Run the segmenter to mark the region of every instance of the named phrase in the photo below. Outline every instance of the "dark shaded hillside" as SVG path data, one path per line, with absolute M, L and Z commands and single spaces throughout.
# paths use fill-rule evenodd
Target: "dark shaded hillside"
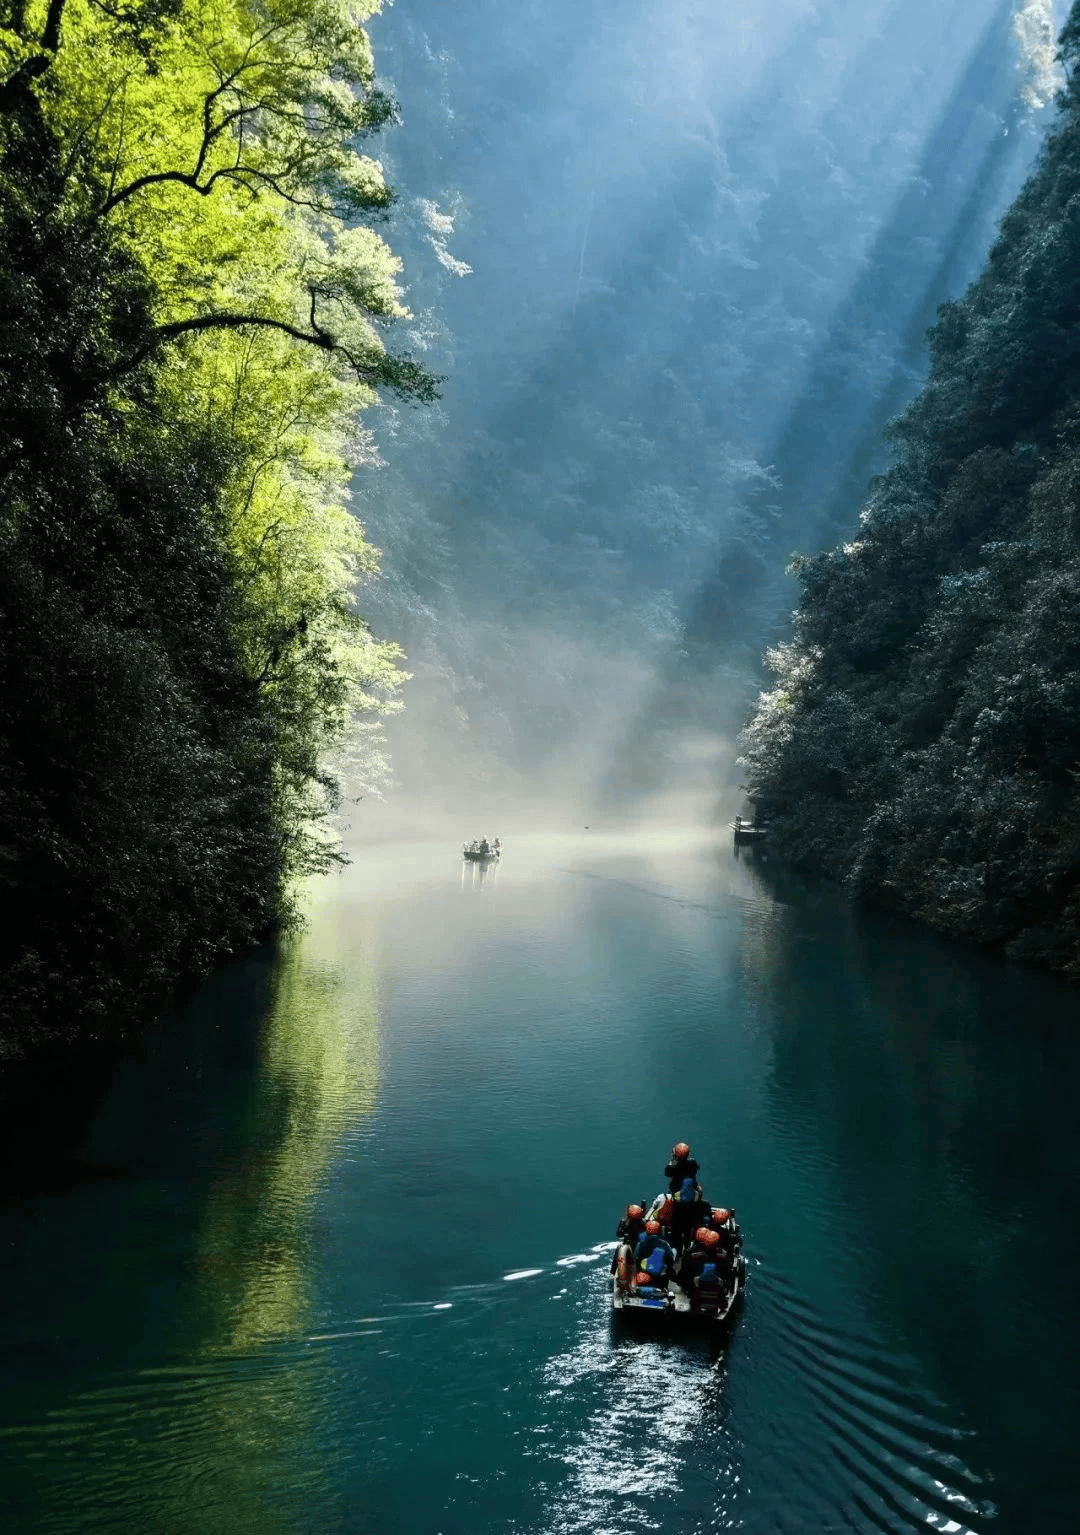
M 139 270 L 105 235 L 91 240 L 59 212 L 55 145 L 39 120 L 36 135 L 16 137 L 6 160 L 0 250 L 0 616 L 0 885 L 7 897 L 0 952 L 4 981 L 0 1018 L 9 1050 L 44 1038 L 122 1027 L 179 976 L 267 930 L 280 915 L 282 867 L 273 811 L 271 722 L 233 637 L 241 610 L 217 506 L 231 460 L 224 432 L 200 422 L 165 417 L 149 370 L 111 389 L 109 371 L 117 355 L 137 349 L 151 329 L 147 287 Z
M 379 563 L 347 505 L 349 474 L 367 451 L 357 417 L 386 389 L 402 400 L 431 400 L 437 381 L 382 340 L 401 305 L 394 256 L 374 230 L 394 196 L 361 146 L 395 110 L 375 85 L 369 42 L 361 24 L 378 0 L 295 0 L 269 26 L 260 0 L 219 11 L 184 0 L 142 0 L 119 11 L 53 2 L 45 9 L 12 4 L 0 18 L 0 839 L 0 1058 L 123 1032 L 181 979 L 296 918 L 291 881 L 341 858 L 324 822 L 338 799 L 328 752 L 346 753 L 357 793 L 382 773 L 377 718 L 395 707 L 400 650 L 375 638 L 356 610 L 357 582 Z
M 778 685 L 762 697 L 743 741 L 749 783 L 771 809 L 776 851 L 796 864 L 844 879 L 853 891 L 906 912 L 956 937 L 1004 947 L 1007 953 L 1080 976 L 1080 89 L 1073 79 L 1059 99 L 1059 117 L 1037 169 L 1007 215 L 984 272 L 961 302 L 943 305 L 930 335 L 931 371 L 927 387 L 890 431 L 895 465 L 872 485 L 856 538 L 831 552 L 794 561 L 803 590 L 793 643 L 769 654 Z M 1075 6 L 1060 40 L 1070 73 L 1080 57 L 1080 6 Z

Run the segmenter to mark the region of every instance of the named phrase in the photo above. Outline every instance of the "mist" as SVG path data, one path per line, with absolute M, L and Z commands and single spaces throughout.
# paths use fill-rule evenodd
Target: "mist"
M 381 81 L 401 102 L 401 121 L 378 146 L 399 201 L 388 223 L 413 315 L 393 338 L 446 378 L 441 403 L 429 412 L 383 404 L 371 415 L 378 460 L 357 473 L 353 507 L 383 554 L 382 575 L 361 590 L 361 609 L 378 636 L 400 640 L 413 678 L 388 733 L 395 784 L 381 813 L 367 799 L 352 818 L 357 833 L 387 814 L 433 825 L 491 813 L 479 830 L 552 820 L 571 826 L 651 811 L 707 820 L 738 795 L 735 738 L 762 680 L 761 649 L 786 631 L 795 589 L 783 572 L 792 549 L 810 551 L 850 536 L 868 480 L 889 462 L 881 429 L 917 393 L 925 372 L 924 333 L 939 304 L 972 281 L 1038 150 L 1056 80 L 1053 43 L 1062 6 L 946 0 L 670 4 L 399 0 L 371 29 Z

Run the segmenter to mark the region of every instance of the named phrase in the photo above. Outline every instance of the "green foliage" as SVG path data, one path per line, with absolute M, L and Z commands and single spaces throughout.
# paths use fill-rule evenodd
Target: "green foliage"
M 397 706 L 400 651 L 374 639 L 354 608 L 357 580 L 377 570 L 377 556 L 347 507 L 350 471 L 370 452 L 357 416 L 381 388 L 421 402 L 434 396 L 437 380 L 385 347 L 383 329 L 404 312 L 395 283 L 397 261 L 363 218 L 379 218 L 392 200 L 377 163 L 359 147 L 394 109 L 376 87 L 363 21 L 376 7 L 337 0 L 148 0 L 115 7 L 96 0 L 15 1 L 0 34 L 0 602 L 0 666 L 8 683 L 0 710 L 0 883 L 21 898 L 5 933 L 4 1015 L 9 1039 L 122 1025 L 178 978 L 291 919 L 290 881 L 339 857 L 324 824 L 339 795 L 327 754 L 352 738 L 352 782 L 373 787 L 384 768 L 376 719 Z
M 1060 117 L 1035 173 L 1006 217 L 984 272 L 961 302 L 944 304 L 929 335 L 932 363 L 929 384 L 891 431 L 897 463 L 872 486 L 857 540 L 796 564 L 803 591 L 794 644 L 771 657 L 780 686 L 763 696 L 743 740 L 753 787 L 772 805 L 776 842 L 785 856 L 843 879 L 862 896 L 897 907 L 958 937 L 1001 946 L 1011 955 L 1080 975 L 1080 268 L 1080 97 L 1072 83 L 1059 99 Z M 1080 35 L 1080 5 L 1075 5 L 1060 43 L 1064 58 L 1074 60 Z

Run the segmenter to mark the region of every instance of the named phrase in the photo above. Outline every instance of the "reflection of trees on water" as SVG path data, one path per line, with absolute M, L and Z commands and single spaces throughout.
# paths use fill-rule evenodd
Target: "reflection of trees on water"
M 245 1112 L 246 1132 L 234 1154 L 224 1163 L 212 1189 L 195 1261 L 198 1273 L 212 1297 L 222 1347 L 233 1349 L 299 1335 L 306 1323 L 309 1301 L 310 1262 L 308 1222 L 336 1147 L 357 1123 L 374 1109 L 377 1093 L 377 1020 L 374 973 L 369 961 L 352 955 L 346 972 L 333 951 L 334 934 L 307 932 L 285 949 L 274 970 L 260 1066 Z
M 788 876 L 783 916 L 757 935 L 748 931 L 741 959 L 744 981 L 770 1037 L 772 1065 L 767 1087 L 772 1132 L 786 1144 L 798 1175 L 815 1194 L 817 1223 L 874 1307 L 866 1325 L 916 1359 L 925 1382 L 989 1435 L 980 1453 L 1015 1470 L 997 1478 L 1016 1487 L 1042 1485 L 1051 1472 L 1053 1436 L 1032 1417 L 1032 1404 L 1042 1397 L 1044 1356 L 1080 1353 L 1066 1322 L 1078 1260 L 1074 1083 L 1080 1063 L 1080 1043 L 1075 1034 L 1075 990 L 1054 979 L 963 950 L 882 914 L 863 914 L 819 888 L 811 906 Z M 802 1214 L 794 1202 L 776 1240 L 803 1237 Z M 1032 1423 L 1030 1438 L 999 1425 Z M 824 1292 L 829 1310 L 846 1302 Z
M 377 1009 L 374 967 L 361 953 L 339 954 L 333 928 L 322 922 L 287 945 L 274 967 L 258 1071 L 242 1108 L 243 1128 L 212 1186 L 194 1257 L 198 1309 L 205 1328 L 202 1358 L 253 1361 L 237 1381 L 211 1390 L 199 1413 L 206 1473 L 228 1495 L 199 1503 L 216 1535 L 292 1528 L 291 1498 L 299 1495 L 306 1481 L 324 1404 L 326 1355 L 301 1341 L 310 1330 L 318 1253 L 312 1227 L 318 1200 L 342 1143 L 375 1108 L 378 1090 Z
M 288 1535 L 313 1527 L 322 1464 L 317 1444 L 331 1406 L 330 1355 L 308 1340 L 317 1290 L 318 1207 L 343 1145 L 376 1107 L 378 1084 L 375 966 L 353 935 L 323 914 L 274 958 L 250 957 L 208 981 L 142 1073 L 119 1081 L 101 1134 L 109 1156 L 114 1142 L 127 1147 L 134 1168 L 161 1168 L 153 1177 L 109 1182 L 107 1203 L 93 1196 L 75 1207 L 99 1241 L 73 1270 L 73 1293 L 94 1284 L 74 1309 L 55 1278 L 46 1293 L 60 1308 L 48 1327 L 65 1327 L 77 1351 L 66 1395 L 46 1393 L 44 1415 L 23 1426 L 26 1471 L 15 1523 L 40 1535 L 127 1535 Z M 212 1169 L 202 1206 L 190 1213 L 175 1186 L 205 1168 Z M 95 1373 L 90 1361 L 108 1363 L 108 1374 Z

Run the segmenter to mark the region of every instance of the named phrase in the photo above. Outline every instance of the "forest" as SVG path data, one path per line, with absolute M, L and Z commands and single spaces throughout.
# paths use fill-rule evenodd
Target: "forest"
M 1080 6 L 1074 5 L 1059 41 L 1067 79 L 1057 101 L 1057 118 L 1034 172 L 1005 217 L 983 272 L 961 300 L 942 304 L 929 335 L 930 372 L 926 387 L 887 430 L 894 461 L 872 484 L 854 536 L 829 552 L 793 557 L 801 592 L 793 639 L 768 653 L 776 685 L 762 694 L 742 741 L 747 782 L 779 855 L 800 867 L 831 876 L 865 900 L 899 910 L 961 940 L 994 946 L 1009 956 L 1080 977 L 1080 125 Z
M 750 16 L 673 0 L 641 46 L 630 3 L 521 0 L 511 11 L 484 0 L 409 0 L 373 21 L 373 43 L 403 108 L 380 142 L 389 178 L 401 191 L 392 231 L 410 277 L 411 330 L 446 381 L 436 410 L 404 412 L 379 439 L 383 468 L 356 481 L 357 506 L 384 559 L 369 613 L 408 651 L 410 707 L 388 723 L 399 796 L 449 809 L 478 792 L 537 803 L 552 793 L 630 815 L 691 793 L 701 807 L 738 788 L 734 740 L 762 683 L 761 652 L 788 631 L 793 591 L 784 572 L 790 550 L 828 548 L 849 530 L 868 479 L 888 463 L 880 433 L 926 380 L 925 334 L 943 297 L 959 295 L 978 274 L 1002 216 L 1025 182 L 1044 134 L 1057 79 L 1052 7 L 1043 0 L 1024 7 L 1031 34 L 1017 35 L 1015 4 L 777 0 Z
M 343 790 L 362 796 L 386 778 L 385 724 L 415 799 L 505 783 L 617 800 L 673 771 L 691 728 L 713 736 L 697 770 L 710 775 L 747 704 L 764 635 L 781 623 L 784 550 L 832 542 L 879 457 L 877 432 L 921 383 L 919 338 L 941 293 L 963 287 L 1030 162 L 1045 70 L 1017 79 L 1007 6 L 954 60 L 934 44 L 907 97 L 888 71 L 912 19 L 821 75 L 794 6 L 774 88 L 734 56 L 701 57 L 693 7 L 673 7 L 656 57 L 564 2 L 501 16 L 483 0 L 381 16 L 377 0 L 9 0 L 0 14 L 0 615 L 0 878 L 12 913 L 3 931 L 0 1035 L 8 1052 L 125 1028 L 187 977 L 295 922 L 295 879 L 339 858 L 328 823 Z M 1071 84 L 1056 132 L 969 298 L 941 311 L 929 388 L 892 427 L 896 464 L 876 483 L 859 535 L 833 554 L 796 560 L 804 593 L 795 643 L 772 652 L 782 674 L 751 724 L 745 751 L 786 855 L 957 933 L 1068 969 L 1077 762 L 1069 759 L 1069 468 Z M 464 14 L 468 37 L 514 91 L 498 99 L 437 41 Z M 378 30 L 409 91 L 410 133 L 374 62 Z M 941 8 L 918 1 L 920 37 L 952 37 Z M 403 653 L 416 674 L 411 724 L 397 720 Z M 427 265 L 418 305 L 404 293 L 390 222 L 411 274 Z M 838 1 L 829 17 L 857 37 L 862 11 Z M 926 141 L 894 131 L 900 114 L 934 125 Z M 798 105 L 793 125 L 770 110 L 775 87 Z M 607 81 L 595 100 L 579 89 L 582 70 Z M 528 192 L 522 204 L 500 202 L 502 179 Z
M 367 31 L 370 0 L 143 0 L 10 0 L 0 30 L 0 629 L 0 877 L 7 892 L 0 1030 L 8 1056 L 67 1038 L 118 1032 L 186 977 L 294 921 L 293 880 L 339 857 L 325 823 L 340 791 L 329 754 L 346 753 L 355 793 L 382 771 L 379 718 L 397 707 L 401 650 L 375 636 L 356 609 L 356 586 L 378 562 L 348 504 L 351 472 L 373 454 L 360 415 L 381 393 L 419 403 L 436 397 L 437 380 L 387 339 L 390 325 L 404 314 L 394 257 L 377 228 L 394 199 L 369 144 L 397 107 L 377 85 Z

